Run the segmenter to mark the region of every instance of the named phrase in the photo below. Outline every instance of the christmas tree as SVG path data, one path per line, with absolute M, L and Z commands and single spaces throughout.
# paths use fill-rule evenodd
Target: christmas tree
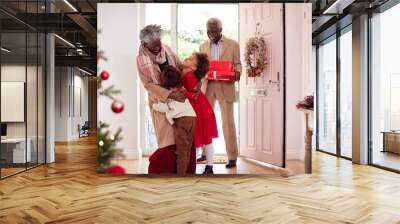
M 110 134 L 109 125 L 105 123 L 100 121 L 97 132 L 97 154 L 96 158 L 97 162 L 97 171 L 103 173 L 116 173 L 121 174 L 126 172 L 122 167 L 116 166 L 111 166 L 111 160 L 117 158 L 123 158 L 122 150 L 117 147 L 117 144 L 122 138 L 121 134 L 123 130 L 119 127 L 115 134 Z M 106 88 L 103 88 L 103 82 L 109 79 L 110 75 L 107 71 L 102 71 L 97 78 L 98 83 L 97 84 L 99 95 L 107 97 L 113 101 L 111 105 L 111 110 L 115 113 L 121 113 L 124 109 L 124 104 L 114 96 L 122 92 L 118 90 L 112 85 Z M 107 61 L 107 59 L 102 51 L 97 51 L 97 61 L 102 60 Z
M 109 125 L 104 123 L 100 121 L 99 127 L 97 133 L 97 143 L 98 141 L 97 150 L 97 171 L 103 173 L 111 166 L 111 159 L 120 157 L 124 157 L 123 156 L 121 152 L 121 149 L 117 148 L 117 142 L 118 142 L 122 139 L 121 134 L 122 130 L 120 127 L 114 135 L 110 135 L 110 131 L 108 130 L 109 126 Z

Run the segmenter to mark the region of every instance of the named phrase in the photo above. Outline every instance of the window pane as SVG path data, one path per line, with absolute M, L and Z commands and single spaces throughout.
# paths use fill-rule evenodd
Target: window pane
M 223 35 L 234 40 L 238 41 L 239 17 L 239 4 L 178 4 L 178 26 L 177 39 L 178 55 L 182 60 L 190 56 L 193 52 L 198 51 L 201 44 L 208 39 L 206 27 L 206 23 L 209 18 L 215 17 L 220 19 L 222 23 L 223 31 L 222 30 Z M 226 154 L 225 142 L 222 134 L 223 132 L 222 127 L 221 110 L 218 104 L 216 102 L 214 110 L 216 117 L 218 132 L 221 133 L 220 137 L 213 140 L 216 155 L 217 154 Z M 236 136 L 238 136 L 239 106 L 238 102 L 234 102 L 234 120 L 236 128 Z M 238 97 L 238 83 L 236 83 L 236 93 Z
M 341 68 L 340 77 L 340 109 L 341 131 L 341 155 L 351 158 L 352 156 L 352 34 L 351 30 L 340 37 L 340 70 Z
M 319 124 L 318 122 L 319 138 L 318 140 L 319 144 L 319 149 L 327 152 L 336 153 L 336 39 L 335 39 L 327 43 L 319 46 L 318 51 L 318 57 L 319 69 L 318 73 L 319 77 L 318 84 L 318 106 Z
M 149 3 L 145 5 L 145 25 L 154 24 L 162 25 L 161 26 L 164 32 L 162 39 L 162 43 L 170 47 L 172 46 L 171 33 L 171 4 L 161 4 Z M 144 112 L 145 112 L 145 135 L 146 147 L 143 152 L 144 155 L 149 155 L 153 153 L 157 148 L 157 143 L 156 141 L 154 127 L 152 122 L 150 110 L 147 106 Z M 147 93 L 145 96 L 145 102 L 148 102 Z
M 198 51 L 200 44 L 207 40 L 206 21 L 212 17 L 217 17 L 222 21 L 223 31 L 223 35 L 235 40 L 238 41 L 238 29 L 239 25 L 238 8 L 238 4 L 178 4 L 178 44 L 177 42 L 178 49 L 178 56 L 182 59 L 186 58 L 195 51 Z
M 25 106 L 26 74 L 26 34 L 24 30 L 20 32 L 1 33 L 1 46 L 3 50 L 1 50 L 1 95 L 2 99 L 0 108 L 2 116 L 1 115 L 2 133 L 2 144 L 0 145 L 1 155 L 0 162 L 2 178 L 25 170 L 26 162 L 31 162 L 31 151 L 29 146 L 31 141 L 26 142 L 26 122 L 24 114 Z M 26 149 L 28 144 L 28 154 Z M 5 140 L 10 143 L 4 143 Z
M 145 25 L 154 24 L 162 25 L 161 26 L 164 31 L 164 33 L 162 39 L 162 43 L 170 47 L 171 47 L 171 4 L 163 4 L 159 3 L 157 4 L 151 3 L 145 5 Z
M 372 78 L 371 82 L 372 92 L 371 108 L 372 134 L 372 163 L 393 169 L 400 170 L 400 107 L 399 103 L 400 89 L 400 64 L 398 58 L 398 52 L 400 52 L 400 43 L 399 45 L 400 34 L 396 28 L 400 19 L 400 5 L 397 5 L 392 8 L 380 14 L 376 14 L 372 19 Z

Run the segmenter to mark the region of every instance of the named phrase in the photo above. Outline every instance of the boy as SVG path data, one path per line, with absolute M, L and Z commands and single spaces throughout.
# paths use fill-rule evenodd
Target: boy
M 195 127 L 195 120 L 196 114 L 187 98 L 183 103 L 177 101 L 169 100 L 164 103 L 156 103 L 151 105 L 153 109 L 159 112 L 165 113 L 167 120 L 173 125 L 176 148 L 177 160 L 177 172 L 180 176 L 186 174 L 189 163 L 190 158 L 190 154 L 193 142 Z M 172 89 L 179 90 L 182 86 L 181 78 L 181 74 L 175 67 L 171 66 L 166 66 L 163 71 L 162 75 L 160 77 L 160 85 L 167 89 Z

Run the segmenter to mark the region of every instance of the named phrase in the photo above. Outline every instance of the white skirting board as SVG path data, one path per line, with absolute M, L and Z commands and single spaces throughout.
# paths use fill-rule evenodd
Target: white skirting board
M 301 154 L 299 150 L 295 151 L 287 151 L 286 154 L 286 160 L 303 160 L 305 159 L 301 157 Z
M 126 149 L 124 150 L 123 151 L 123 155 L 126 157 L 123 159 L 138 159 L 142 157 L 141 152 L 140 154 L 141 150 L 137 149 Z

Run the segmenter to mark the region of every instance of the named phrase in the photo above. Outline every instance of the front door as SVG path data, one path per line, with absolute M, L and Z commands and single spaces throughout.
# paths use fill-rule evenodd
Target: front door
M 246 4 L 240 4 L 240 42 L 242 55 L 243 72 L 240 84 L 240 154 L 246 157 L 281 167 L 284 165 L 284 151 L 283 147 L 284 137 L 284 121 L 283 69 L 283 7 L 281 3 Z M 267 45 L 267 67 L 260 77 L 254 78 L 247 77 L 246 72 L 246 66 L 243 55 L 245 51 L 247 40 L 256 35 L 262 36 L 265 40 Z

